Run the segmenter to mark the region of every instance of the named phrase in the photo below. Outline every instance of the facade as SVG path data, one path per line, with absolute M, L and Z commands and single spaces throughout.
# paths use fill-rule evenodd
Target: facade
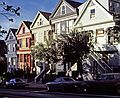
M 67 34 L 71 32 L 73 32 L 73 25 L 78 16 L 79 12 L 78 13 L 78 8 L 82 3 L 70 0 L 60 0 L 57 5 L 53 12 L 52 13 L 50 17 L 51 24 L 54 25 L 55 25 L 55 31 L 56 37 L 60 35 L 61 34 Z M 64 70 L 64 65 L 61 64 L 61 62 L 57 64 L 56 65 L 54 69 L 56 69 L 56 72 L 60 72 Z M 66 69 L 68 69 L 67 67 Z
M 76 8 L 82 4 L 82 3 L 74 1 L 68 0 L 60 0 L 56 7 L 52 13 L 50 17 L 51 24 L 54 24 L 55 26 L 55 32 L 57 35 L 62 34 L 68 33 L 73 31 L 73 26 L 74 22 L 76 19 L 78 15 L 78 8 Z
M 112 6 L 115 5 L 115 4 L 113 4 L 115 0 L 100 0 L 100 1 L 96 1 L 96 0 L 88 0 L 83 5 L 79 7 L 79 12 L 80 13 L 79 16 L 75 22 L 75 26 L 74 26 L 76 30 L 78 30 L 78 31 L 88 31 L 90 32 L 93 33 L 93 36 L 94 36 L 94 41 L 96 44 L 100 45 L 100 44 L 105 44 L 108 43 L 107 37 L 106 37 L 107 35 L 106 35 L 106 31 L 108 27 L 112 27 L 116 25 L 116 21 L 114 20 L 113 12 L 114 14 L 117 14 L 120 13 L 120 12 L 118 12 L 118 10 L 117 10 L 120 6 L 118 6 L 118 8 L 116 8 L 117 6 Z M 116 5 L 119 5 L 120 4 L 120 2 L 116 2 Z M 112 10 L 113 8 L 114 10 Z M 103 15 L 105 15 L 103 16 Z M 101 39 L 103 39 L 101 40 Z
M 51 40 L 54 38 L 54 33 L 53 35 L 54 31 L 54 26 L 50 25 L 49 17 L 51 14 L 52 13 L 42 11 L 38 11 L 38 12 L 35 18 L 32 23 L 31 28 L 32 33 L 34 36 L 34 45 L 38 45 L 38 43 L 42 43 L 42 44 L 46 45 L 46 40 L 50 41 Z M 35 60 L 35 64 L 37 71 L 36 69 L 37 74 L 38 74 L 42 71 L 43 67 L 41 64 L 42 64 L 42 62 L 36 59 Z
M 16 34 L 17 29 L 10 28 L 6 37 L 5 41 L 7 48 L 7 52 L 6 56 L 7 60 L 7 70 L 8 72 L 12 72 L 14 70 L 18 68 L 17 61 L 17 54 L 16 47 L 17 43 Z
M 32 59 L 30 54 L 31 52 L 30 48 L 31 46 L 32 34 L 30 30 L 30 28 L 31 22 L 27 21 L 23 21 L 20 25 L 16 33 L 17 41 L 18 42 L 17 49 L 18 63 L 18 68 L 23 69 L 23 71 L 30 72 L 32 72 L 33 64 Z
M 116 0 L 87 0 L 85 3 L 78 7 L 79 9 L 79 15 L 77 19 L 74 24 L 74 27 L 76 31 L 84 31 L 92 35 L 93 37 L 93 39 L 92 39 L 95 49 L 95 51 L 102 52 L 102 58 L 105 54 L 106 55 L 108 63 L 110 64 L 111 67 L 120 66 L 119 59 L 120 58 L 118 54 L 116 57 L 116 54 L 109 54 L 109 49 L 110 51 L 115 50 L 113 46 L 109 44 L 108 38 L 109 39 L 108 33 L 107 31 L 109 27 L 118 26 L 120 25 L 119 19 L 116 19 L 116 15 L 120 14 L 120 10 L 117 9 L 120 9 L 120 1 Z M 115 43 L 114 44 L 115 48 L 119 49 L 119 45 Z M 111 56 L 115 60 L 114 62 L 112 61 L 114 63 L 109 63 L 112 59 L 111 60 Z M 115 58 L 116 58 L 117 58 L 116 61 Z M 106 54 L 105 52 L 106 50 Z

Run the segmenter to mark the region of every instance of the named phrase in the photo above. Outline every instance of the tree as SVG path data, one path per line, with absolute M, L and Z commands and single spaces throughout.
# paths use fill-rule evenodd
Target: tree
M 9 17 L 15 15 L 20 16 L 20 13 L 18 12 L 20 9 L 20 7 L 15 8 L 11 5 L 6 4 L 5 2 L 1 2 L 0 5 L 1 9 L 0 14 L 1 15 L 10 21 L 13 22 L 13 19 Z M 2 29 L 2 26 L 0 26 L 0 35 L 2 38 L 2 34 L 8 33 L 6 31 Z
M 57 57 L 58 52 L 56 48 L 56 46 L 53 40 L 47 40 L 46 38 L 46 44 L 40 43 L 39 43 L 32 48 L 31 49 L 31 54 L 34 58 L 35 59 L 40 60 L 38 61 L 42 61 L 46 63 L 48 63 L 46 64 L 50 66 L 51 65 L 52 66 L 57 62 L 59 61 Z
M 66 67 L 66 61 L 68 64 L 69 67 L 69 63 L 73 64 L 77 62 L 77 70 L 78 74 L 80 74 L 82 78 L 82 75 L 83 71 L 82 64 L 83 59 L 87 57 L 87 55 L 90 51 L 90 46 L 91 44 L 89 42 L 89 34 L 88 34 L 84 32 L 73 32 L 69 34 L 63 34 L 59 36 L 61 37 L 58 37 L 57 42 L 57 48 L 59 49 L 56 49 L 60 51 L 59 54 L 60 55 L 62 56 L 62 59 L 64 63 L 65 68 L 64 66 L 65 69 Z M 63 70 L 66 71 L 66 69 Z
M 112 26 L 114 27 L 109 27 L 107 30 L 108 38 L 108 42 L 109 44 L 113 44 L 114 42 L 118 42 L 119 44 L 120 40 L 120 27 L 118 26 Z
M 59 36 L 58 37 L 58 38 L 51 43 L 48 47 L 44 47 L 44 45 L 43 44 L 39 44 L 34 47 L 32 51 L 32 53 L 36 59 L 43 60 L 49 62 L 47 63 L 52 65 L 50 66 L 52 66 L 61 60 L 63 61 L 64 65 L 64 71 L 66 71 L 66 64 L 67 62 L 69 67 L 69 63 L 73 64 L 77 62 L 77 70 L 78 74 L 80 73 L 82 77 L 83 70 L 82 65 L 82 63 L 83 59 L 87 57 L 87 53 L 88 54 L 90 50 L 90 46 L 91 44 L 89 42 L 89 34 L 88 34 L 84 32 L 73 32 L 69 34 L 63 34 Z

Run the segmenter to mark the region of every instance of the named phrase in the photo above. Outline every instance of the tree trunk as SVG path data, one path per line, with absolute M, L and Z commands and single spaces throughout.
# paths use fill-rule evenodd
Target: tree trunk
M 63 61 L 64 68 L 64 72 L 66 72 L 66 63 L 67 62 Z
M 77 68 L 78 76 L 80 73 L 81 79 L 82 81 L 83 79 L 83 75 L 82 77 L 83 71 L 82 64 L 82 60 L 79 59 L 77 62 Z

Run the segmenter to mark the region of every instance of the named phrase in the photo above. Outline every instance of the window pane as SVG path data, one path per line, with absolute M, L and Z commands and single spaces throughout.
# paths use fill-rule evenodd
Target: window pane
M 62 6 L 62 14 L 65 14 L 65 6 Z
M 91 9 L 93 10 L 90 10 L 90 18 L 94 18 L 95 16 L 95 9 Z

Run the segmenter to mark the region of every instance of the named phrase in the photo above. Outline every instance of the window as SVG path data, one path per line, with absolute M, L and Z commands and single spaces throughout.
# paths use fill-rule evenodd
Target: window
M 61 24 L 61 33 L 66 33 L 66 22 L 61 22 L 60 26 Z
M 13 44 L 13 52 L 15 52 L 16 44 Z
M 14 65 L 14 58 L 11 58 L 11 65 Z
M 104 29 L 97 29 L 96 32 L 97 35 L 104 34 Z
M 27 37 L 26 39 L 26 47 L 28 47 L 29 43 L 29 39 Z
M 41 17 L 40 20 L 40 25 L 43 25 L 43 21 Z
M 65 6 L 62 6 L 62 15 L 65 14 Z
M 24 61 L 27 62 L 29 61 L 28 56 L 26 53 L 24 56 Z
M 44 40 L 45 42 L 47 38 L 46 35 L 47 31 L 44 31 Z
M 95 16 L 95 9 L 91 9 L 90 12 L 90 18 L 94 18 Z
M 41 23 L 37 22 L 37 26 L 41 25 L 39 24 Z
M 25 27 L 24 26 L 22 30 L 24 31 L 22 31 L 24 35 L 25 31 Z
M 49 31 L 48 34 L 48 39 L 51 40 L 53 39 L 53 32 Z
M 9 53 L 10 49 L 10 44 L 8 44 L 7 46 L 7 50 Z
M 19 46 L 21 49 L 22 45 L 22 39 L 20 39 L 19 42 Z
M 11 35 L 10 33 L 9 39 L 13 39 L 12 33 Z
M 22 60 L 23 56 L 21 53 L 19 57 L 20 57 L 20 62 L 24 61 Z

